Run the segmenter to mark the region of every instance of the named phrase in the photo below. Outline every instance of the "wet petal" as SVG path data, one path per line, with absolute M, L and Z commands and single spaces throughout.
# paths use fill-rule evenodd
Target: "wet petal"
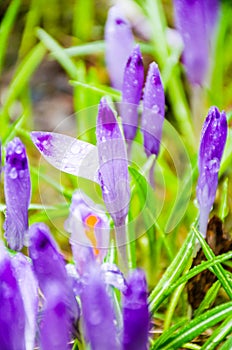
M 113 112 L 103 97 L 100 103 L 98 115 L 96 131 L 98 152 L 100 168 L 99 169 L 99 177 L 104 201 L 107 209 L 113 219 L 116 227 L 124 224 L 128 211 L 128 206 L 130 198 L 130 192 L 128 170 L 128 163 L 125 143 Z
M 81 295 L 81 301 L 85 336 L 87 341 L 90 345 L 92 350 L 109 350 L 107 349 L 118 350 L 121 348 L 119 342 L 115 322 L 115 316 L 112 302 L 106 288 L 99 265 L 95 263 L 96 264 L 90 264 L 87 277 Z
M 62 290 L 57 283 L 51 282 L 49 286 L 46 291 L 46 299 L 43 311 L 43 317 L 40 324 L 40 350 L 61 350 L 70 349 L 68 344 L 70 340 L 70 331 L 72 327 L 70 317 L 70 313 L 67 305 L 67 301 L 64 294 Z
M 107 21 L 105 27 L 106 58 L 106 62 L 111 81 L 113 87 L 117 89 L 122 90 L 124 70 L 128 59 L 133 49 L 134 41 L 131 29 L 129 22 L 125 18 L 121 10 L 118 6 L 113 6 L 109 11 Z
M 122 301 L 123 307 L 123 319 L 124 323 L 123 340 L 123 350 L 146 350 L 148 347 L 148 341 L 149 319 L 147 286 L 144 272 L 141 270 L 134 270 L 130 275 L 127 281 L 128 285 L 123 297 Z
M 12 265 L 11 260 L 4 248 L 2 241 L 0 244 L 0 306 L 0 350 L 26 350 L 24 334 L 25 336 L 25 315 L 23 302 L 19 287 L 16 279 L 14 269 Z
M 214 202 L 218 181 L 218 174 L 227 136 L 227 123 L 225 111 L 220 112 L 216 107 L 211 107 L 203 126 L 200 145 L 198 160 L 199 175 L 197 187 L 197 196 L 200 212 L 200 231 L 205 237 L 209 213 Z
M 38 299 L 38 283 L 33 271 L 32 266 L 26 257 L 23 254 L 19 253 L 12 258 L 12 263 L 14 268 L 16 279 L 17 279 L 25 310 L 26 319 L 25 328 L 25 336 L 26 350 L 33 350 L 34 348 L 35 337 L 36 331 L 37 321 L 36 316 L 37 318 L 38 304 L 39 300 Z
M 34 131 L 31 135 L 32 140 L 37 148 L 46 160 L 52 165 L 56 168 L 67 173 L 71 174 L 91 180 L 97 182 L 97 177 L 96 177 L 98 166 L 97 147 L 89 143 L 76 139 L 66 135 L 55 133 L 50 132 Z
M 46 299 L 47 291 L 51 283 L 58 286 L 63 292 L 67 305 L 70 311 L 70 317 L 72 318 L 73 322 L 77 320 L 79 313 L 78 307 L 73 293 L 71 280 L 67 274 L 67 273 L 63 256 L 61 255 L 55 242 L 50 233 L 49 229 L 45 224 L 41 223 L 31 225 L 29 232 L 30 239 L 29 250 L 29 254 L 32 260 L 35 273 L 38 280 L 39 286 Z
M 30 201 L 31 191 L 30 172 L 29 174 L 28 160 L 26 155 L 26 151 L 24 146 L 19 138 L 15 138 L 10 142 L 9 142 L 6 148 L 6 161 L 4 170 L 5 172 L 4 183 L 4 187 L 6 206 L 6 217 L 4 225 L 5 235 L 10 248 L 15 250 L 19 250 L 23 247 L 24 241 L 24 235 L 28 228 L 28 209 Z

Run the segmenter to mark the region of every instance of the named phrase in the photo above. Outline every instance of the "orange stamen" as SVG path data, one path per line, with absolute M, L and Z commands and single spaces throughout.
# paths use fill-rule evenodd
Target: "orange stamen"
M 89 239 L 93 246 L 94 250 L 95 257 L 96 255 L 97 257 L 100 252 L 99 249 L 96 248 L 97 244 L 97 242 L 95 234 L 94 229 L 99 220 L 95 215 L 90 215 L 85 219 L 85 223 L 87 226 L 88 227 L 85 232 L 86 232 L 86 235 Z

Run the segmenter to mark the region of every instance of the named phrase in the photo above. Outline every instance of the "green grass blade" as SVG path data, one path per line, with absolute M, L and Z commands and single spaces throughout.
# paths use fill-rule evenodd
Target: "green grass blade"
M 196 317 L 203 313 L 204 311 L 210 307 L 215 300 L 219 291 L 221 287 L 221 283 L 218 281 L 216 281 L 210 288 L 207 292 L 204 298 L 196 311 L 194 312 L 194 316 Z
M 230 298 L 231 300 L 232 298 L 232 284 L 228 277 L 226 272 L 223 267 L 219 264 L 212 266 L 211 271 L 216 275 L 218 279 L 221 283 L 222 287 L 223 287 Z M 200 232 L 194 227 L 193 228 L 193 232 L 194 232 L 202 247 L 204 253 L 207 259 L 211 259 L 215 258 L 215 256 L 212 250 L 206 242 Z
M 166 340 L 158 349 L 166 350 L 175 349 L 180 349 L 183 344 L 192 340 L 206 330 L 210 328 L 224 319 L 231 315 L 232 311 L 232 301 L 230 301 L 214 308 L 208 311 L 202 315 L 190 321 L 183 327 L 176 332 L 176 334 L 172 335 L 170 339 Z M 154 348 L 151 349 L 154 350 Z
M 187 237 L 178 253 L 173 261 L 169 266 L 161 279 L 158 284 L 151 293 L 149 297 L 149 303 L 150 311 L 153 313 L 159 306 L 167 296 L 166 294 L 171 285 L 176 282 L 179 277 L 186 267 L 192 254 L 194 246 L 195 238 L 193 232 L 193 227 L 189 232 Z
M 21 1 L 19 0 L 14 0 L 12 1 L 11 1 L 9 6 L 2 20 L 0 27 L 0 73 L 1 73 L 3 66 L 5 57 L 6 49 L 8 44 L 9 36 L 11 30 L 14 24 L 20 5 Z
M 5 103 L 1 112 L 2 121 L 1 122 L 1 133 L 3 137 L 6 131 L 5 128 L 7 125 L 9 120 L 8 111 L 11 106 L 20 94 L 23 89 L 42 60 L 46 52 L 46 50 L 43 45 L 39 42 L 30 52 L 19 65 L 11 83 L 8 90 L 6 98 Z
M 77 79 L 77 69 L 75 64 L 72 60 L 67 54 L 62 46 L 45 31 L 43 29 L 39 28 L 37 31 L 37 35 L 38 37 L 45 46 L 51 53 L 53 56 L 60 64 L 67 73 L 71 79 Z
M 231 315 L 217 328 L 216 328 L 212 335 L 211 335 L 207 341 L 202 347 L 201 349 L 204 350 L 211 350 L 216 349 L 217 345 L 220 345 L 221 343 L 227 336 L 232 334 L 232 315 Z
M 73 86 L 79 86 L 83 88 L 84 89 L 88 89 L 101 93 L 104 97 L 104 95 L 108 95 L 117 100 L 121 100 L 121 92 L 118 92 L 120 91 L 114 89 L 107 86 L 94 84 L 89 84 L 78 81 L 70 81 L 70 84 Z

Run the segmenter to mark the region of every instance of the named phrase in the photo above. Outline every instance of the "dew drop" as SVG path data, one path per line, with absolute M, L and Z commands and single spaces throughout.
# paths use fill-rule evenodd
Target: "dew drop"
M 18 145 L 15 150 L 16 155 L 17 154 L 21 154 L 23 151 L 23 150 L 22 146 Z
M 16 179 L 18 175 L 16 168 L 14 168 L 16 167 L 12 168 L 9 174 L 9 177 L 12 179 Z
M 109 194 L 109 188 L 108 190 L 107 186 L 103 185 L 102 190 L 104 193 L 105 194 Z
M 134 80 L 133 83 L 133 85 L 134 87 L 138 86 L 138 80 Z
M 213 173 L 217 173 L 219 170 L 220 166 L 220 162 L 218 158 L 214 158 L 210 160 L 207 165 L 208 170 L 209 170 Z
M 160 112 L 159 111 L 159 109 L 158 105 L 154 105 L 152 108 L 152 110 L 156 113 Z

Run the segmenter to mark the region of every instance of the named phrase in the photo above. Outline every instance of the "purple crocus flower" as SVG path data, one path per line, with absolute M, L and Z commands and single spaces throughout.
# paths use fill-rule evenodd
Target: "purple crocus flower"
M 0 310 L 0 350 L 26 350 L 24 334 L 25 336 L 25 314 L 23 302 L 19 287 L 16 279 L 14 270 L 12 265 L 11 260 L 6 251 L 4 247 L 2 242 L 0 242 Z
M 225 111 L 220 112 L 217 107 L 211 107 L 208 113 L 208 115 L 204 123 L 202 131 L 198 160 L 199 175 L 197 187 L 197 198 L 200 212 L 199 227 L 200 232 L 205 236 L 207 227 L 208 217 L 215 198 L 216 191 L 218 183 L 218 174 L 225 144 L 227 135 L 227 123 Z
M 174 0 L 174 7 L 176 26 L 182 37 L 184 43 L 183 62 L 186 68 L 188 79 L 193 84 L 198 84 L 202 85 L 205 81 L 209 66 L 210 46 L 213 42 L 212 38 L 218 17 L 219 4 L 219 0 L 178 0 Z
M 122 101 L 120 110 L 122 118 L 125 138 L 129 144 L 135 137 L 138 124 L 138 107 L 141 97 L 144 78 L 144 70 L 141 52 L 138 44 L 134 49 L 127 62 L 126 67 L 124 73 L 123 85 L 122 90 Z
M 15 138 L 10 142 L 8 144 L 6 150 L 6 161 L 4 169 L 5 171 L 4 186 L 6 206 L 6 217 L 4 225 L 5 235 L 10 248 L 15 250 L 19 250 L 23 247 L 24 241 L 24 235 L 28 228 L 28 209 L 30 201 L 31 190 L 31 186 L 29 170 L 25 147 L 19 138 Z
M 115 322 L 115 316 L 112 301 L 107 291 L 100 267 L 96 262 L 90 262 L 88 266 L 88 273 L 80 296 L 82 309 L 83 322 L 86 340 L 90 345 L 92 350 L 109 350 L 107 349 L 117 350 L 121 349 L 120 343 L 118 337 Z
M 114 221 L 116 228 L 124 225 L 126 217 L 128 213 L 128 206 L 130 198 L 130 191 L 128 173 L 128 163 L 126 149 L 124 141 L 115 116 L 113 112 L 107 103 L 107 101 L 103 98 L 100 103 L 99 108 L 96 131 L 99 160 L 99 178 L 103 197 L 106 207 Z
M 113 87 L 119 90 L 122 90 L 124 70 L 128 59 L 133 49 L 134 41 L 130 25 L 123 15 L 119 7 L 115 6 L 109 10 L 108 17 L 105 28 L 106 57 L 106 62 L 111 82 Z
M 72 288 L 72 282 L 67 273 L 63 256 L 59 253 L 57 245 L 52 237 L 48 228 L 44 223 L 38 223 L 32 225 L 29 230 L 30 241 L 29 250 L 29 254 L 32 260 L 35 273 L 39 283 L 39 286 L 45 298 L 45 312 L 47 309 L 48 315 L 51 311 L 51 319 L 54 315 L 53 312 L 55 312 L 55 303 L 49 304 L 54 296 L 54 303 L 58 300 L 60 294 L 55 294 L 58 289 L 63 295 L 61 303 L 65 305 L 66 311 L 63 312 L 69 314 L 69 320 L 68 325 L 65 318 L 64 327 L 68 327 L 65 332 L 70 332 L 72 328 L 72 323 L 76 322 L 79 316 L 79 310 Z M 54 288 L 50 288 L 52 284 Z M 59 347 L 60 350 L 63 347 Z M 59 310 L 57 310 L 58 314 Z
M 146 350 L 148 346 L 149 315 L 148 307 L 148 303 L 147 296 L 148 298 L 146 279 L 143 271 L 139 269 L 132 271 L 128 279 L 128 283 L 127 288 L 124 293 L 122 301 L 123 307 L 123 319 L 124 323 L 123 340 L 123 350 Z
M 81 271 L 82 269 L 80 265 L 82 265 L 80 252 L 82 248 L 85 248 L 91 246 L 94 254 L 97 259 L 101 262 L 106 255 L 109 243 L 110 233 L 110 228 L 109 221 L 105 213 L 101 210 L 100 206 L 97 205 L 86 195 L 82 191 L 78 190 L 73 194 L 69 217 L 66 222 L 65 225 L 66 230 L 72 234 L 70 240 L 73 248 L 73 252 L 77 249 L 77 254 L 73 253 L 75 258 L 76 254 L 78 257 L 78 264 Z

